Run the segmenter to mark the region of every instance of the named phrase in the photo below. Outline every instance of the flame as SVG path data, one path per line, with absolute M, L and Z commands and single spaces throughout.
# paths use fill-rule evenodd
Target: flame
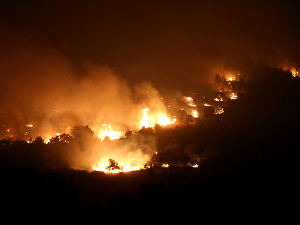
M 107 173 L 116 173 L 125 172 L 136 171 L 141 169 L 140 167 L 136 167 L 130 168 L 129 164 L 127 164 L 124 166 L 120 165 L 120 168 L 122 169 L 117 169 L 111 170 L 107 169 L 107 166 L 109 166 L 105 164 L 104 159 L 103 157 L 102 159 L 102 163 L 97 168 L 96 166 L 94 167 L 93 168 L 94 171 L 99 171 Z
M 292 71 L 292 75 L 295 77 L 299 76 L 298 75 L 298 71 L 296 70 L 294 71 Z
M 149 111 L 149 109 L 147 108 L 143 109 L 142 108 L 143 115 L 143 119 L 141 123 L 143 128 L 143 126 L 146 127 L 150 127 L 150 123 L 149 119 L 147 115 L 147 111 Z
M 119 132 L 112 130 L 111 126 L 106 124 L 104 124 L 102 125 L 106 128 L 105 129 L 99 136 L 100 140 L 101 138 L 101 142 L 103 141 L 105 137 L 109 137 L 110 140 L 119 139 L 122 135 L 124 133 L 120 132 Z
M 220 109 L 216 110 L 214 114 L 220 114 L 224 113 L 224 109 L 222 108 L 218 108 Z
M 193 111 L 193 114 L 194 118 L 198 118 L 198 113 L 195 109 L 195 111 Z
M 221 98 L 215 98 L 214 101 L 223 101 L 223 99 Z
M 152 114 L 150 117 L 147 115 L 147 111 L 149 111 L 149 109 L 147 108 L 144 109 L 142 109 L 143 114 L 143 118 L 141 122 L 141 127 L 154 127 L 156 123 L 157 124 L 164 126 L 168 125 L 175 122 L 176 120 L 177 119 L 173 119 L 172 123 L 165 113 L 160 112 Z
M 186 99 L 189 103 L 190 106 L 195 107 L 197 106 L 195 105 L 193 99 L 190 97 L 186 97 Z
M 230 97 L 231 100 L 237 99 L 238 98 L 236 94 L 232 93 Z
M 105 171 L 106 169 L 105 163 L 104 162 L 104 158 L 102 158 L 103 162 L 102 160 L 102 164 L 97 167 L 93 167 L 94 170 L 99 171 Z
M 135 167 L 131 168 L 130 169 L 129 164 L 125 164 L 127 165 L 123 168 L 123 172 L 127 172 L 132 171 L 140 170 L 140 167 Z
M 158 124 L 163 125 L 167 125 L 171 123 L 166 114 L 164 115 L 162 115 L 159 117 Z

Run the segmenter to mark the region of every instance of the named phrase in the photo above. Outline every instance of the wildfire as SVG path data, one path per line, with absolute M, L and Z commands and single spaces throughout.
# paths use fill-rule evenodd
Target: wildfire
M 298 77 L 299 76 L 299 72 L 298 69 L 297 69 L 293 67 L 289 69 L 288 69 L 292 74 L 294 77 Z
M 232 93 L 230 97 L 231 100 L 237 99 L 238 98 L 236 94 Z
M 165 125 L 163 126 L 167 125 L 171 123 L 166 114 L 165 115 L 161 115 L 158 120 L 158 124 L 163 125 Z
M 147 108 L 143 109 L 142 110 L 143 114 L 143 118 L 141 122 L 141 127 L 154 127 L 156 123 L 160 125 L 165 126 L 175 122 L 177 120 L 175 119 L 171 122 L 167 115 L 162 113 L 156 113 L 150 117 L 147 114 L 147 112 L 150 110 Z
M 216 110 L 214 114 L 220 114 L 224 113 L 224 109 L 222 108 L 220 108 Z
M 298 76 L 298 71 L 292 71 L 292 75 L 295 77 Z
M 99 171 L 107 173 L 114 173 L 127 172 L 140 170 L 140 167 L 136 167 L 130 168 L 129 164 L 127 164 L 124 166 L 121 165 L 120 164 L 119 169 L 110 169 L 109 170 L 108 165 L 105 164 L 104 158 L 102 158 L 102 163 L 97 168 L 96 166 L 94 167 L 93 168 L 94 171 Z
M 193 111 L 193 114 L 194 118 L 198 118 L 198 113 L 195 109 L 195 111 Z
M 135 167 L 131 168 L 130 169 L 129 164 L 125 164 L 127 165 L 124 167 L 122 172 L 126 172 L 140 170 L 140 167 Z
M 189 103 L 190 106 L 195 107 L 197 106 L 195 105 L 193 99 L 190 97 L 186 97 L 186 99 Z
M 214 101 L 223 101 L 223 99 L 221 98 L 215 98 Z
M 119 139 L 122 135 L 124 133 L 120 132 L 119 132 L 112 130 L 111 126 L 106 124 L 103 124 L 103 125 L 105 128 L 104 132 L 99 135 L 100 140 L 101 138 L 101 142 L 103 141 L 105 137 L 109 137 L 110 140 Z
M 143 126 L 146 127 L 150 127 L 150 123 L 149 119 L 147 115 L 147 111 L 149 111 L 149 109 L 147 108 L 143 109 L 142 108 L 143 115 L 143 119 L 141 123 L 143 128 Z
M 102 164 L 97 167 L 93 167 L 94 170 L 99 171 L 104 171 L 106 168 L 104 161 L 104 159 L 101 160 L 103 160 Z

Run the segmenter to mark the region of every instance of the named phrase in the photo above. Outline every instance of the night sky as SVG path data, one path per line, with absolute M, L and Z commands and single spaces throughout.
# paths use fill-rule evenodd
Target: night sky
M 210 82 L 215 73 L 221 73 L 225 70 L 235 72 L 252 63 L 258 63 L 281 66 L 292 66 L 297 67 L 300 59 L 299 54 L 299 7 L 287 1 L 191 1 L 186 1 L 35 1 L 6 1 L 0 5 L 1 55 L 2 63 L 17 67 L 10 61 L 6 62 L 7 54 L 17 55 L 20 48 L 19 43 L 37 51 L 45 57 L 49 54 L 55 54 L 70 64 L 74 74 L 80 74 L 83 67 L 87 62 L 109 67 L 121 78 L 132 84 L 143 81 L 149 81 L 160 91 L 167 89 L 185 90 L 191 87 L 195 82 L 204 83 Z

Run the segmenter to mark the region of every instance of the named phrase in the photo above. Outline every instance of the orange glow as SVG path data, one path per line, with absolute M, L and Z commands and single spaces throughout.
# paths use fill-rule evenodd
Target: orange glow
M 166 114 L 164 115 L 162 115 L 159 117 L 158 124 L 163 125 L 165 125 L 163 126 L 167 125 L 171 123 Z
M 198 118 L 198 114 L 196 110 L 192 112 L 194 113 L 193 114 L 194 118 Z
M 231 100 L 237 99 L 238 98 L 236 94 L 232 93 L 230 97 Z
M 190 106 L 195 107 L 197 106 L 195 105 L 193 99 L 190 97 L 186 97 L 186 99 L 189 103 Z
M 215 98 L 214 101 L 223 101 L 223 99 L 221 98 Z
M 150 110 L 147 108 L 143 109 L 142 110 L 143 114 L 143 118 L 141 122 L 141 127 L 154 127 L 156 123 L 157 124 L 164 126 L 168 125 L 175 122 L 177 120 L 175 119 L 171 122 L 167 115 L 165 113 L 159 112 L 152 113 L 149 117 L 147 114 L 147 112 Z
M 296 77 L 298 76 L 298 71 L 296 70 L 292 70 L 294 71 L 291 71 L 293 76 Z
M 121 132 L 119 132 L 112 130 L 111 126 L 106 124 L 104 124 L 102 125 L 106 128 L 105 129 L 99 136 L 100 140 L 101 138 L 101 142 L 103 141 L 105 137 L 109 137 L 110 140 L 118 139 L 124 134 Z
M 97 171 L 101 171 L 105 172 L 106 170 L 106 166 L 104 162 L 104 159 L 102 159 L 102 161 L 101 165 L 100 165 L 97 167 L 93 167 L 93 170 Z
M 143 109 L 142 108 L 143 115 L 143 119 L 141 123 L 142 127 L 144 126 L 145 127 L 150 127 L 150 123 L 149 119 L 147 115 L 147 111 L 149 111 L 149 109 L 147 108 Z
M 220 108 L 216 110 L 214 114 L 220 114 L 224 113 L 224 109 L 222 108 Z
M 93 168 L 94 171 L 99 171 L 107 173 L 114 173 L 127 172 L 140 170 L 140 167 L 133 167 L 131 168 L 128 163 L 124 166 L 120 165 L 120 169 L 115 169 L 111 170 L 107 169 L 108 165 L 108 164 L 106 165 L 103 157 L 102 159 L 102 163 L 97 168 L 96 166 L 94 167 Z

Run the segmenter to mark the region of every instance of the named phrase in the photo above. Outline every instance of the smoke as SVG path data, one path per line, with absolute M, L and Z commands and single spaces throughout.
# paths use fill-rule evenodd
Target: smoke
M 174 1 L 171 5 L 166 1 L 155 2 L 151 1 L 109 2 L 73 2 L 63 1 L 52 3 L 21 4 L 22 8 L 17 3 L 3 4 L 0 20 L 19 30 L 18 36 L 26 36 L 36 46 L 37 42 L 33 37 L 43 40 L 56 49 L 70 60 L 71 67 L 81 67 L 81 63 L 86 60 L 94 62 L 100 65 L 107 65 L 117 72 L 118 76 L 126 79 L 130 85 L 145 81 L 151 82 L 160 92 L 165 94 L 174 89 L 186 92 L 195 88 L 195 83 L 204 84 L 211 82 L 213 76 L 218 73 L 223 74 L 223 70 L 243 70 L 256 63 L 267 65 L 282 65 L 284 61 L 296 68 L 299 61 L 299 50 L 298 33 L 299 21 L 297 7 L 287 2 L 273 1 L 230 1 L 230 3 L 219 1 L 212 1 L 208 2 L 188 0 L 189 1 Z
M 112 4 L 91 2 L 88 4 L 76 2 L 49 3 L 46 8 L 43 3 L 29 4 L 9 4 L 1 6 L 0 30 L 0 123 L 5 133 L 9 129 L 21 136 L 27 123 L 33 125 L 31 136 L 41 136 L 45 139 L 50 138 L 57 133 L 68 133 L 70 128 L 77 125 L 88 125 L 98 136 L 103 128 L 102 124 L 108 124 L 115 130 L 122 131 L 140 129 L 143 108 L 149 108 L 149 114 L 159 111 L 163 114 L 169 112 L 165 106 L 170 104 L 179 111 L 183 106 L 177 100 L 182 100 L 182 96 L 192 96 L 197 106 L 202 94 L 213 88 L 208 85 L 218 73 L 222 76 L 233 75 L 246 70 L 256 64 L 273 65 L 296 70 L 299 61 L 298 46 L 298 20 L 296 8 L 284 3 L 262 2 L 248 3 L 244 1 L 225 3 L 221 2 L 213 3 L 197 1 L 176 1 L 171 5 L 163 1 L 157 3 L 141 2 Z M 184 93 L 175 96 L 178 91 Z M 191 95 L 197 91 L 196 97 Z
M 94 167 L 99 167 L 103 165 L 103 163 L 107 166 L 109 165 L 108 160 L 111 159 L 115 160 L 119 165 L 125 167 L 129 164 L 130 168 L 137 167 L 143 168 L 143 166 L 150 158 L 151 154 L 155 153 L 156 145 L 156 140 L 153 136 L 133 135 L 128 138 L 124 139 L 109 141 L 100 142 L 100 141 L 85 142 L 84 147 L 80 146 L 80 147 L 74 149 L 71 154 L 64 158 L 71 168 L 78 169 L 85 169 L 90 170 Z
M 80 74 L 75 72 L 69 60 L 59 53 L 40 41 L 34 41 L 21 38 L 4 28 L 1 38 L 0 70 L 1 78 L 1 124 L 5 130 L 9 128 L 18 136 L 14 138 L 24 138 L 25 130 L 31 129 L 30 135 L 34 138 L 41 135 L 44 140 L 56 136 L 56 133 L 70 133 L 70 128 L 79 125 L 88 125 L 95 132 L 96 138 L 103 129 L 103 124 L 108 124 L 115 130 L 124 132 L 128 130 L 136 130 L 141 129 L 142 109 L 147 107 L 154 111 L 167 111 L 161 100 L 158 92 L 150 83 L 144 82 L 136 85 L 133 89 L 112 70 L 108 67 L 85 61 L 81 66 L 82 70 Z M 150 153 L 155 150 L 155 140 L 151 137 L 144 137 L 140 134 L 138 138 L 134 136 L 120 141 L 105 141 L 101 143 L 99 139 L 90 143 L 72 144 L 72 151 L 67 150 L 60 156 L 50 156 L 54 158 L 59 157 L 71 167 L 80 169 L 98 165 L 104 158 L 107 165 L 107 159 L 111 158 L 123 165 L 137 166 L 141 167 L 149 158 Z M 6 138 L 5 134 L 2 138 Z
M 38 41 L 34 42 L 22 39 L 15 36 L 11 37 L 11 33 L 5 33 L 1 38 L 1 58 L 0 62 L 1 86 L 2 125 L 16 128 L 16 123 L 24 125 L 31 124 L 35 126 L 42 132 L 64 132 L 66 128 L 78 125 L 88 125 L 96 132 L 98 132 L 103 123 L 107 123 L 111 125 L 120 127 L 128 123 L 139 121 L 142 116 L 141 107 L 159 108 L 163 109 L 164 105 L 159 102 L 159 96 L 157 91 L 149 84 L 143 83 L 137 86 L 133 92 L 125 80 L 118 77 L 111 69 L 106 66 L 100 66 L 90 62 L 86 62 L 82 64 L 83 72 L 79 75 L 75 73 L 68 59 L 46 45 Z

